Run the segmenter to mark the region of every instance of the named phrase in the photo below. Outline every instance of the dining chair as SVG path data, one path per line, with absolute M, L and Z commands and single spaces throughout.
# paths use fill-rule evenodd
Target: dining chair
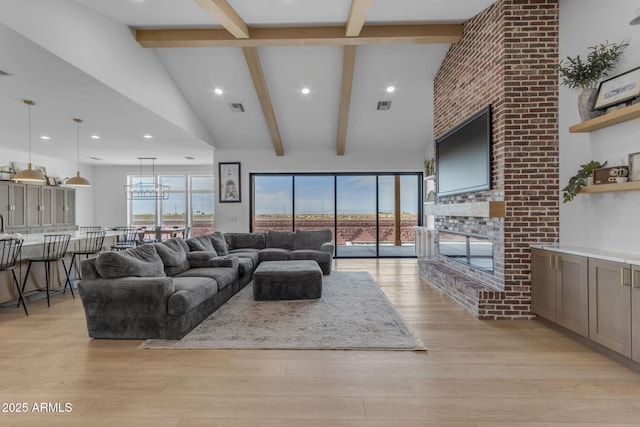
M 139 241 L 139 234 L 138 230 L 134 227 L 128 227 L 120 230 L 122 233 L 119 238 L 118 242 L 111 246 L 111 251 L 118 251 L 130 249 L 138 245 Z

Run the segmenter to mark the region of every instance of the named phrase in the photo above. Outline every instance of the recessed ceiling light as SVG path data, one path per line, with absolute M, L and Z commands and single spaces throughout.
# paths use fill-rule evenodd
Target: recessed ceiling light
M 196 159 L 192 156 L 185 156 L 184 158 L 187 160 L 193 160 Z
M 214 90 L 215 94 L 220 95 L 221 95 L 225 92 L 220 88 L 215 88 Z
M 143 134 L 143 138 L 148 139 L 152 139 L 153 137 L 153 136 L 149 134 L 145 134 L 144 136 Z
M 91 156 L 93 157 L 87 157 L 87 159 L 96 161 L 100 161 L 104 159 L 96 157 L 95 157 Z
M 389 93 L 393 93 L 395 91 L 395 87 L 393 86 L 389 86 L 386 88 L 386 92 Z
M 91 135 L 91 138 L 96 140 L 101 138 L 100 137 L 99 135 L 98 135 Z
M 45 140 L 50 140 L 51 138 L 51 137 L 46 135 L 42 135 L 41 137 L 40 135 L 40 139 Z
M 306 95 L 310 93 L 310 89 L 305 87 L 306 88 L 304 88 L 301 90 L 302 94 Z

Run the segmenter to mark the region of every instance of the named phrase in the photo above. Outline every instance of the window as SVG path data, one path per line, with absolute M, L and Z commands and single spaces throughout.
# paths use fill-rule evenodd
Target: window
M 168 227 L 191 227 L 191 236 L 197 236 L 212 233 L 214 229 L 214 179 L 212 175 L 160 175 L 155 177 L 158 183 L 170 187 L 168 199 L 155 200 L 128 200 L 128 224 L 140 228 L 153 228 L 157 226 Z M 153 182 L 153 176 L 128 176 L 128 183 L 134 185 L 140 182 Z
M 301 173 L 297 174 L 250 174 L 251 196 L 251 231 L 256 232 L 331 229 L 336 243 L 336 257 L 414 256 L 414 226 L 421 225 L 422 205 L 422 173 L 351 173 L 331 174 Z
M 214 232 L 214 183 L 213 176 L 191 176 L 190 190 L 191 200 L 190 204 L 191 224 L 192 229 L 191 234 L 195 236 L 210 234 Z

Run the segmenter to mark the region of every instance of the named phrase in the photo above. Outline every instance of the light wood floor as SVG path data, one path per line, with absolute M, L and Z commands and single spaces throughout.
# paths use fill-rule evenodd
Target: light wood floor
M 51 309 L 43 299 L 30 304 L 31 316 L 14 309 L 0 311 L 0 392 L 1 410 L 12 409 L 8 403 L 27 403 L 28 413 L 0 413 L 0 426 L 161 426 L 371 427 L 389 426 L 410 427 L 605 426 L 640 425 L 640 375 L 534 321 L 479 321 L 418 278 L 416 261 L 411 259 L 388 260 L 337 260 L 337 270 L 369 270 L 426 346 L 429 352 L 210 350 L 138 350 L 139 341 L 91 340 L 87 337 L 81 302 L 63 294 L 53 297 Z M 71 403 L 71 413 L 33 413 L 33 405 L 42 402 L 61 405 Z

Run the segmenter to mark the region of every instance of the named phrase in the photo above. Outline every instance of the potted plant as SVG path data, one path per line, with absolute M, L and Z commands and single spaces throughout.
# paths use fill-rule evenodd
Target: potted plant
M 435 160 L 433 159 L 428 159 L 424 161 L 425 176 L 429 176 L 434 175 L 435 171 Z
M 567 57 L 558 64 L 558 69 L 561 79 L 561 84 L 565 85 L 573 89 L 582 89 L 578 99 L 578 106 L 581 118 L 583 122 L 600 114 L 592 111 L 593 106 L 596 100 L 597 94 L 596 84 L 614 67 L 628 43 L 612 43 L 606 42 L 594 46 L 588 47 L 590 51 L 585 59 L 582 59 L 579 54 L 575 57 Z
M 563 193 L 563 203 L 566 203 L 574 199 L 575 196 L 580 193 L 581 188 L 586 185 L 588 178 L 593 176 L 593 171 L 605 166 L 607 162 L 601 163 L 593 160 L 588 163 L 581 166 L 576 175 L 570 178 L 569 183 L 562 189 Z

